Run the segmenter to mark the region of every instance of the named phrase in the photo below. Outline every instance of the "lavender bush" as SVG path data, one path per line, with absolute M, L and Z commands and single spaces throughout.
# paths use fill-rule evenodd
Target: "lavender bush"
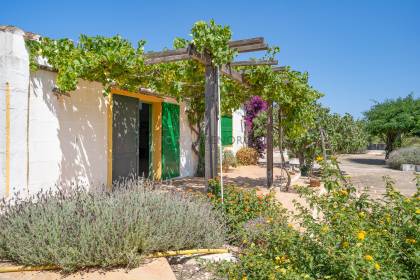
M 92 266 L 106 267 L 119 266 L 137 266 L 142 255 L 157 251 L 218 247 L 224 244 L 225 228 L 218 215 L 208 203 L 175 193 L 151 189 L 146 181 L 129 180 L 114 187 L 114 192 L 89 192 L 79 186 L 65 190 L 42 192 L 28 198 L 0 202 L 0 258 L 10 260 L 23 265 L 58 265 L 66 272 Z

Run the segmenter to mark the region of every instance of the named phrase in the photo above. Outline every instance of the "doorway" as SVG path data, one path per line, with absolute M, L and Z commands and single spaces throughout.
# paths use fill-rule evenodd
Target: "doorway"
M 151 111 L 150 109 L 151 105 L 147 103 L 139 102 L 139 166 L 138 168 L 139 172 L 139 176 L 145 177 L 149 177 L 150 164 L 150 160 L 151 156 L 150 157 L 151 148 L 150 150 L 151 135 L 150 126 L 151 128 L 150 121 Z
M 150 168 L 151 158 L 150 152 L 151 136 L 151 108 L 150 104 L 144 103 L 132 97 L 115 94 L 113 96 L 112 145 L 112 181 L 121 180 L 130 177 L 137 177 L 141 176 L 148 177 Z

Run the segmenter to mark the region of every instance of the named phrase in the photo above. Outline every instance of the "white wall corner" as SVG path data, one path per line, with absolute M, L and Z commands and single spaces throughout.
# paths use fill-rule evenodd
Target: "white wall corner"
M 0 126 L 0 167 L 1 171 L 0 182 L 0 198 L 6 194 L 6 157 L 8 152 L 10 159 L 10 193 L 17 191 L 24 191 L 26 186 L 26 167 L 27 161 L 26 154 L 27 150 L 26 140 L 28 97 L 29 73 L 29 55 L 25 45 L 24 32 L 19 28 L 8 26 L 0 26 Z M 6 112 L 8 111 L 10 115 L 10 131 L 6 130 Z M 6 152 L 6 140 L 8 134 L 10 141 L 10 150 Z M 9 106 L 6 106 L 6 98 L 7 88 L 9 88 Z
M 245 128 L 244 117 L 245 113 L 244 109 L 240 108 L 240 109 L 234 111 L 232 115 L 232 135 L 233 139 L 232 152 L 235 154 L 241 148 L 245 146 Z

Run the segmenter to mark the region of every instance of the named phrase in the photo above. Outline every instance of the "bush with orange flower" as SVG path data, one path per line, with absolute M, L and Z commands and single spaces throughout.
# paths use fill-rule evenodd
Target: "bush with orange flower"
M 311 188 L 300 188 L 299 192 L 312 208 L 296 203 L 297 211 L 282 220 L 264 221 L 257 223 L 258 227 L 247 227 L 241 237 L 246 240 L 238 257 L 238 262 L 218 265 L 219 272 L 231 279 L 240 279 L 244 277 L 250 279 L 420 279 L 420 192 L 408 197 L 399 193 L 390 180 L 386 180 L 386 192 L 381 199 L 372 198 L 366 193 L 359 193 L 341 174 L 334 160 L 323 163 L 324 183 L 328 191 L 321 195 Z M 288 219 L 293 220 L 293 226 L 284 223 Z

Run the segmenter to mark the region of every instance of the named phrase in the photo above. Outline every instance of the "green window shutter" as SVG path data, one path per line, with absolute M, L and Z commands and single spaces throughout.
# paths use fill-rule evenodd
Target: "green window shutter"
M 221 125 L 221 135 L 222 145 L 225 146 L 231 145 L 233 144 L 232 123 L 232 117 L 230 116 L 222 116 Z
M 179 144 L 180 132 L 179 116 L 180 114 L 179 105 L 174 104 L 170 103 L 162 103 L 162 179 L 167 179 L 180 176 L 180 148 Z

